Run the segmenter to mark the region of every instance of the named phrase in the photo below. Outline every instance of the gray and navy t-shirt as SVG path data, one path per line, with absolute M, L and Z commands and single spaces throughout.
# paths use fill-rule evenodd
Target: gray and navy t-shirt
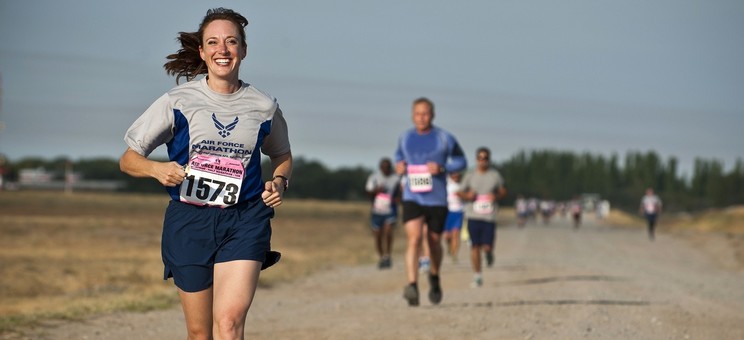
M 131 149 L 146 157 L 160 145 L 166 143 L 169 159 L 183 165 L 197 155 L 224 157 L 240 161 L 245 170 L 239 195 L 238 202 L 258 196 L 263 190 L 264 186 L 262 182 L 259 150 L 270 157 L 280 156 L 290 151 L 286 121 L 274 98 L 250 85 L 243 83 L 241 89 L 231 94 L 222 94 L 209 89 L 205 77 L 175 87 L 159 98 L 133 123 L 126 133 L 124 140 Z M 180 186 L 166 189 L 174 200 L 179 200 Z

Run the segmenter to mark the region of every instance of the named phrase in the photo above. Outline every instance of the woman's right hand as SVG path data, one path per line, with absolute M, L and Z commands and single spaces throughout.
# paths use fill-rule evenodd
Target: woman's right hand
M 186 176 L 186 173 L 183 166 L 182 166 L 176 162 L 153 162 L 153 177 L 159 181 L 163 185 L 169 187 L 174 187 L 182 183 Z
M 161 162 L 150 160 L 136 152 L 129 147 L 124 153 L 120 159 L 120 168 L 123 172 L 135 177 L 151 177 L 155 179 L 165 186 L 173 187 L 179 184 L 185 179 L 186 173 L 183 166 L 174 161 Z

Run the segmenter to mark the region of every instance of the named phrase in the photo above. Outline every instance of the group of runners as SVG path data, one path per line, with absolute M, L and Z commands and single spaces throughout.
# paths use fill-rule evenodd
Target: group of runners
M 549 224 L 552 218 L 556 215 L 564 218 L 570 216 L 575 230 L 579 228 L 582 222 L 582 217 L 587 213 L 594 213 L 599 220 L 605 218 L 609 215 L 610 209 L 610 203 L 606 200 L 590 200 L 586 201 L 579 196 L 576 196 L 570 200 L 564 201 L 556 201 L 548 199 L 526 198 L 522 195 L 518 194 L 514 204 L 518 227 L 524 227 L 528 221 L 540 219 L 545 225 Z
M 455 258 L 459 250 L 460 230 L 466 218 L 471 249 L 470 258 L 474 273 L 473 286 L 482 286 L 482 257 L 490 267 L 494 260 L 493 249 L 496 231 L 497 201 L 506 195 L 504 180 L 498 171 L 490 167 L 491 153 L 487 147 L 479 147 L 475 153 L 476 165 L 473 170 L 467 172 L 467 160 L 462 148 L 455 137 L 447 131 L 433 124 L 435 113 L 434 102 L 423 97 L 413 101 L 412 110 L 413 127 L 403 132 L 399 139 L 393 160 L 384 157 L 380 162 L 379 170 L 367 179 L 366 189 L 372 199 L 371 224 L 379 257 L 379 268 L 383 269 L 391 267 L 391 254 L 393 226 L 398 219 L 397 210 L 398 205 L 402 206 L 402 219 L 407 239 L 404 261 L 407 283 L 404 288 L 403 296 L 411 307 L 420 304 L 418 280 L 420 271 L 427 276 L 429 286 L 428 299 L 433 304 L 440 303 L 443 295 L 440 276 L 444 250 L 442 244 L 446 240 L 447 252 Z

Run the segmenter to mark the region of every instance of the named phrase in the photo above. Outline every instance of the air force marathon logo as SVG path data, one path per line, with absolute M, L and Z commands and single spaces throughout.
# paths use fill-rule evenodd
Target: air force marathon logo
M 253 149 L 246 149 L 245 144 L 238 142 L 226 140 L 227 141 L 221 140 L 217 141 L 209 139 L 204 139 L 199 142 L 192 145 L 192 150 L 198 153 L 205 154 L 210 154 L 222 156 L 231 155 L 228 157 L 250 157 L 252 153 Z M 223 139 L 230 135 L 232 130 L 234 130 L 239 120 L 237 117 L 230 123 L 226 125 L 220 122 L 213 112 L 212 118 L 214 125 L 217 129 L 219 134 Z
M 218 133 L 224 138 L 225 138 L 230 135 L 230 131 L 232 131 L 236 126 L 239 120 L 237 116 L 233 122 L 226 125 L 222 124 L 217 118 L 215 114 L 216 113 L 213 113 L 212 118 L 213 121 L 215 126 L 218 130 Z

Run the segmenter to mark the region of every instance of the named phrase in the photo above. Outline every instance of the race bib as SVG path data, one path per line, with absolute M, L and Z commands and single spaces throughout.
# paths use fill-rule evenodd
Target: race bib
M 473 203 L 473 211 L 477 214 L 492 214 L 494 211 L 494 204 L 489 195 L 477 195 L 475 200 Z
M 432 191 L 433 185 L 433 181 L 432 176 L 428 169 L 427 165 L 408 165 L 407 168 L 408 182 L 411 192 L 428 192 Z
M 656 211 L 656 204 L 652 203 L 646 203 L 645 206 L 645 212 L 651 214 L 655 213 Z
M 205 205 L 221 207 L 223 208 L 236 204 L 241 188 L 245 171 L 241 162 L 230 158 L 207 155 L 196 155 L 189 160 L 187 175 L 181 184 L 180 191 L 180 201 L 201 206 Z
M 379 193 L 374 197 L 373 208 L 373 212 L 376 214 L 387 215 L 392 213 L 392 197 L 385 193 Z
M 451 211 L 462 211 L 463 209 L 462 199 L 458 196 L 457 192 L 450 192 L 449 191 L 447 200 L 448 202 L 448 210 Z

